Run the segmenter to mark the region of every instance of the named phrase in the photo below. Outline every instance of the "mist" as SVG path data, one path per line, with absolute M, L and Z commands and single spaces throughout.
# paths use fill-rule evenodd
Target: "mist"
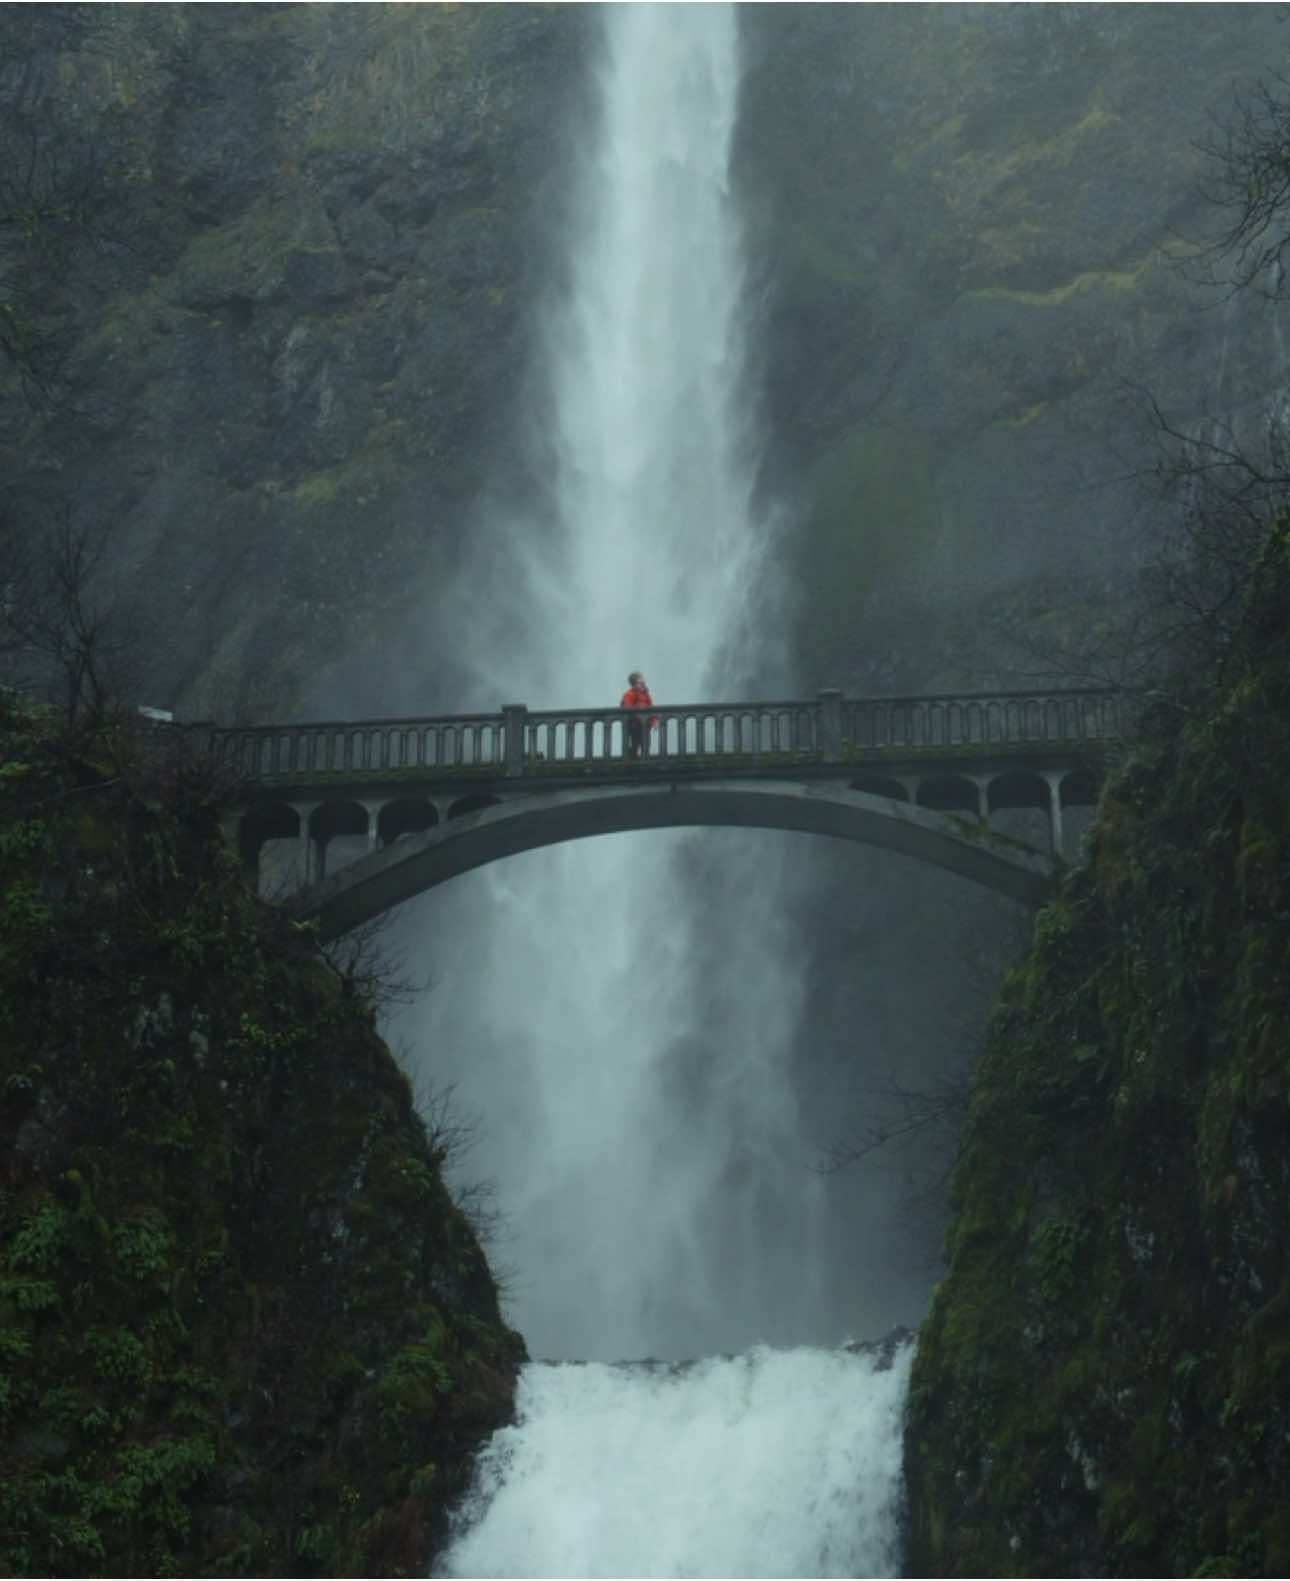
M 714 962 L 701 937 L 712 925 L 695 872 L 712 859 L 713 837 L 684 832 L 608 837 L 511 859 L 411 906 L 398 925 L 403 951 L 427 958 L 440 985 L 392 1028 L 427 1082 L 452 1085 L 457 1103 L 481 1121 L 470 1167 L 496 1184 L 515 1321 L 536 1356 L 583 1358 L 682 1357 L 816 1335 L 820 1196 L 787 1067 L 806 964 L 782 914 L 779 850 L 754 834 L 721 838 L 718 882 L 726 892 L 720 958 Z M 776 629 L 751 630 L 750 614 L 773 604 L 770 514 L 754 506 L 754 405 L 745 389 L 741 235 L 726 176 L 739 70 L 733 12 L 699 5 L 659 17 L 651 6 L 615 10 L 597 80 L 603 117 L 575 172 L 565 289 L 542 303 L 538 339 L 549 401 L 554 506 L 548 517 L 495 511 L 478 521 L 453 603 L 470 614 L 450 643 L 473 683 L 461 706 L 615 704 L 631 669 L 642 668 L 660 702 L 729 695 L 753 647 L 762 684 L 776 668 Z
M 935 1277 L 948 1135 L 930 1131 L 853 1168 L 829 1172 L 825 1155 L 891 1117 L 891 1086 L 931 1084 L 964 1053 L 1018 932 L 1018 909 L 910 862 L 778 833 L 722 830 L 610 836 L 525 854 L 461 878 L 403 908 L 390 932 L 393 951 L 433 979 L 429 994 L 390 1019 L 390 1037 L 425 1092 L 447 1091 L 475 1137 L 460 1178 L 490 1182 L 499 1214 L 489 1254 L 507 1282 L 508 1313 L 536 1356 L 558 1359 L 688 1358 L 768 1344 L 830 1346 L 919 1321 Z M 463 682 L 455 710 L 613 704 L 640 667 L 660 702 L 785 695 L 820 682 L 794 671 L 789 642 L 794 591 L 782 568 L 790 515 L 759 488 L 760 400 L 752 377 L 759 320 L 728 170 L 740 72 L 734 12 L 720 7 L 610 8 L 590 118 L 564 201 L 570 224 L 549 262 L 551 285 L 538 302 L 517 450 L 549 459 L 548 484 L 529 501 L 480 506 L 451 586 L 436 589 L 418 674 L 446 650 Z M 960 954 L 972 938 L 975 974 L 965 984 Z

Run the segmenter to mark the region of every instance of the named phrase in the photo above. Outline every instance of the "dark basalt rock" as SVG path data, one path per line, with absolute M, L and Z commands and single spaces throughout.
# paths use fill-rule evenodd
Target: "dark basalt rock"
M 1290 1471 L 1290 1351 L 1284 1335 L 1290 1280 L 1290 1035 L 1284 1010 L 1290 979 L 1290 832 L 1284 788 L 1290 765 L 1290 664 L 1285 615 L 1290 606 L 1290 538 L 1284 525 L 1272 535 L 1259 564 L 1243 630 L 1205 702 L 1149 720 L 1133 760 L 1107 787 L 1083 865 L 1039 916 L 1032 951 L 1007 981 L 988 1038 L 955 1192 L 945 1277 L 921 1332 L 912 1378 L 907 1435 L 912 1575 L 1280 1575 L 1290 1564 L 1290 1526 L 1282 1491 Z
M 309 937 L 248 892 L 218 835 L 219 775 L 182 752 L 173 760 L 135 739 L 129 720 L 108 720 L 76 737 L 6 697 L 0 706 L 0 1374 L 0 1551 L 10 1574 L 424 1574 L 477 1446 L 509 1417 L 524 1342 L 501 1322 L 495 1285 L 475 1235 L 443 1184 L 441 1147 L 416 1114 L 408 1083 L 374 1029 L 375 1013 L 357 983 L 320 958 Z M 41 889 L 41 869 L 57 852 L 66 878 L 56 894 Z

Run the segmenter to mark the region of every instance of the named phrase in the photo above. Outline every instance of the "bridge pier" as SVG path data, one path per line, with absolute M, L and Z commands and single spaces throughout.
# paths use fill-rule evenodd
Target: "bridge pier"
M 1049 804 L 1050 849 L 1059 857 L 1064 855 L 1064 838 L 1062 820 L 1061 784 L 1063 776 L 1049 772 L 1044 775 L 1049 791 Z
M 842 757 L 842 702 L 843 694 L 839 688 L 824 688 L 818 692 L 819 726 L 819 736 L 818 745 L 825 759 L 835 761 Z
M 325 870 L 322 853 L 316 850 L 312 828 L 313 815 L 322 802 L 308 803 L 290 803 L 299 820 L 298 866 L 306 885 L 325 878 Z
M 504 743 L 504 775 L 509 778 L 522 776 L 524 771 L 524 755 L 528 709 L 526 705 L 502 705 Z

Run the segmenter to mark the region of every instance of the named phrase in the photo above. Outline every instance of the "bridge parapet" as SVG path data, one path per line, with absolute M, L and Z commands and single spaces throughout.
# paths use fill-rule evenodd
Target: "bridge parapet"
M 718 761 L 846 763 L 890 755 L 942 757 L 957 750 L 1024 751 L 1048 748 L 1076 749 L 1116 737 L 1123 727 L 1123 699 L 1114 693 L 1061 691 L 855 699 L 828 690 L 809 700 L 655 706 L 649 710 L 646 753 L 652 761 L 680 766 Z M 404 773 L 521 776 L 621 764 L 640 767 L 630 756 L 622 708 L 532 711 L 515 703 L 498 713 L 355 722 L 267 726 L 214 732 L 221 754 L 252 780 L 280 785 L 335 777 L 387 779 Z
M 843 741 L 852 751 L 939 751 L 961 747 L 1081 746 L 1111 739 L 1122 731 L 1124 700 L 1121 694 L 1098 691 L 1055 691 L 1047 692 L 839 700 Z

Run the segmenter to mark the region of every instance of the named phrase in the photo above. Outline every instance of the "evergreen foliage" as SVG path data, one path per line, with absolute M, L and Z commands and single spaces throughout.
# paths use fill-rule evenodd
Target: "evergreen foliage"
M 0 1570 L 20 1574 L 421 1574 L 476 1443 L 507 1417 L 523 1342 L 500 1322 L 495 1288 L 475 1237 L 441 1181 L 441 1161 L 360 992 L 320 956 L 310 936 L 247 889 L 220 834 L 221 786 L 197 753 L 140 740 L 130 721 L 108 718 L 77 734 L 8 694 L 0 695 Z
M 946 1276 L 923 1328 L 911 1389 L 907 1444 L 911 1499 L 911 1573 L 959 1575 L 1283 1575 L 1290 1569 L 1290 1346 L 1285 1338 L 1290 1285 L 1290 809 L 1290 525 L 1284 519 L 1269 536 L 1253 572 L 1243 620 L 1203 704 L 1162 706 L 1145 724 L 1140 747 L 1108 786 L 1087 842 L 1087 858 L 1038 917 L 1032 951 L 1007 981 L 988 1035 L 962 1161 L 955 1180 Z

